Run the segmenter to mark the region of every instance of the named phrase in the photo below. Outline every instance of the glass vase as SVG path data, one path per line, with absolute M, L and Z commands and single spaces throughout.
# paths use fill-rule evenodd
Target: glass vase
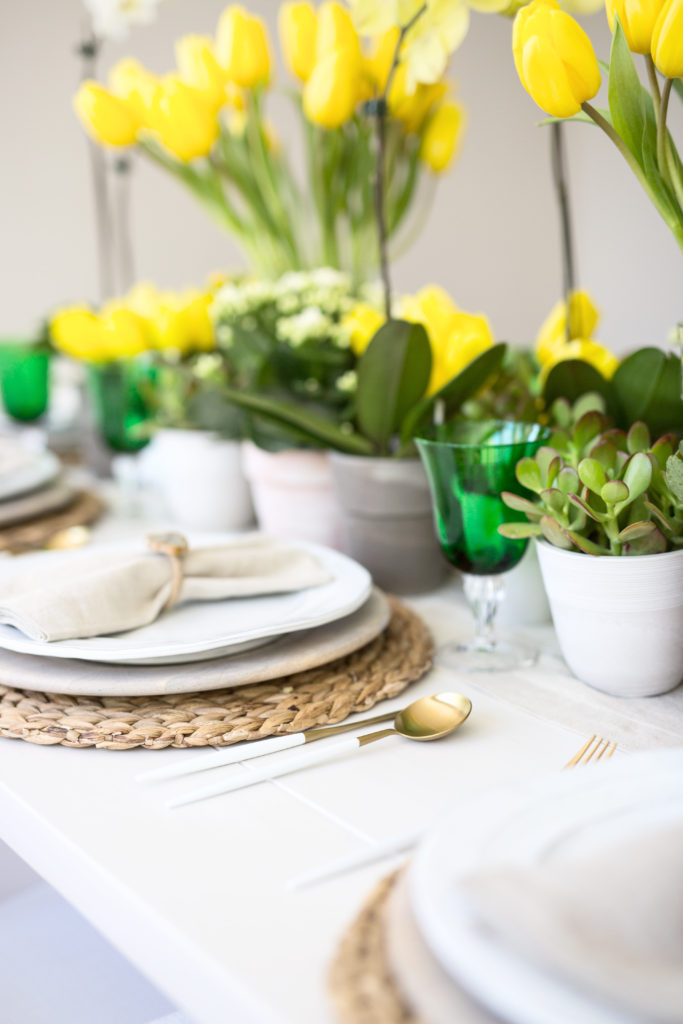
M 49 400 L 49 380 L 51 352 L 47 346 L 24 341 L 8 341 L 0 342 L 0 387 L 4 407 L 8 415 L 21 422 L 30 422 L 38 419 L 46 412 Z
M 146 427 L 152 417 L 150 398 L 155 383 L 156 369 L 150 363 L 134 360 L 122 360 L 114 362 L 91 364 L 88 369 L 88 385 L 95 418 L 101 437 L 114 452 L 132 453 L 142 449 L 150 440 L 149 433 Z

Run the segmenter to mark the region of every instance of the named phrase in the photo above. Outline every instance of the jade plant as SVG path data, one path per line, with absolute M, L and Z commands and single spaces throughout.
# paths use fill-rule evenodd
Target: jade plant
M 649 429 L 643 422 L 635 422 L 627 432 L 609 426 L 610 420 L 598 408 L 589 408 L 572 421 L 567 402 L 554 405 L 555 417 L 566 424 L 555 430 L 548 446 L 540 448 L 535 457 L 520 460 L 516 468 L 517 481 L 537 496 L 535 501 L 507 492 L 501 496 L 508 507 L 525 513 L 529 521 L 503 524 L 498 529 L 507 538 L 541 537 L 557 547 L 593 555 L 640 555 L 661 553 L 683 547 L 683 442 L 679 446 L 675 434 L 665 434 L 652 445 Z

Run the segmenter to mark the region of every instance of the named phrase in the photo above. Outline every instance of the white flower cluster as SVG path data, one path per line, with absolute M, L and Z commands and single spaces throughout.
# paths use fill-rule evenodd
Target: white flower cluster
M 121 39 L 127 34 L 131 26 L 135 24 L 150 24 L 154 19 L 161 0 L 84 0 L 84 5 L 91 16 L 93 28 L 96 36 L 105 39 Z

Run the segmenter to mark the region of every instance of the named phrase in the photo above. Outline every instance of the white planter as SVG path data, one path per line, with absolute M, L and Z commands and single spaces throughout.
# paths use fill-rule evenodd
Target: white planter
M 178 526 L 189 529 L 212 531 L 229 531 L 242 529 L 253 523 L 253 510 L 248 484 L 242 468 L 241 442 L 226 440 L 204 431 L 176 429 L 159 430 L 143 454 L 145 478 L 158 487 L 169 515 Z
M 535 544 L 529 544 L 520 563 L 503 576 L 505 587 L 505 596 L 496 615 L 496 622 L 508 627 L 520 626 L 524 627 L 549 623 L 551 619 L 550 609 L 541 573 Z
M 274 453 L 265 451 L 248 441 L 243 444 L 244 469 L 250 482 L 259 528 L 268 534 L 293 539 L 306 540 L 338 549 L 340 539 L 339 514 L 335 500 L 328 456 L 326 452 L 293 449 Z
M 560 646 L 566 662 L 577 677 L 597 689 L 616 696 L 631 697 L 653 696 L 673 690 L 683 679 L 683 550 L 656 555 L 621 557 L 597 557 L 559 549 L 540 541 L 537 548 L 544 581 Z

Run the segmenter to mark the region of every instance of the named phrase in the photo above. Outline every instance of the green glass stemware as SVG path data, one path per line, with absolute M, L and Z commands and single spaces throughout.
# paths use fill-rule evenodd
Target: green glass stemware
M 28 341 L 1 340 L 0 345 L 0 388 L 5 409 L 8 415 L 21 422 L 30 422 L 41 417 L 47 411 L 49 396 L 50 349 L 45 345 Z
M 516 463 L 523 457 L 531 456 L 550 438 L 550 430 L 537 424 L 502 421 L 454 421 L 426 430 L 416 441 L 430 483 L 437 536 L 446 559 L 463 573 L 465 593 L 475 615 L 476 631 L 474 642 L 442 651 L 440 660 L 462 670 L 500 670 L 527 664 L 534 660 L 534 654 L 527 649 L 497 641 L 494 632 L 494 617 L 504 592 L 503 574 L 519 563 L 525 551 L 527 541 L 506 539 L 498 533 L 498 525 L 516 519 L 526 521 L 524 514 L 512 511 L 503 504 L 500 493 L 507 491 L 525 494 L 515 476 Z

